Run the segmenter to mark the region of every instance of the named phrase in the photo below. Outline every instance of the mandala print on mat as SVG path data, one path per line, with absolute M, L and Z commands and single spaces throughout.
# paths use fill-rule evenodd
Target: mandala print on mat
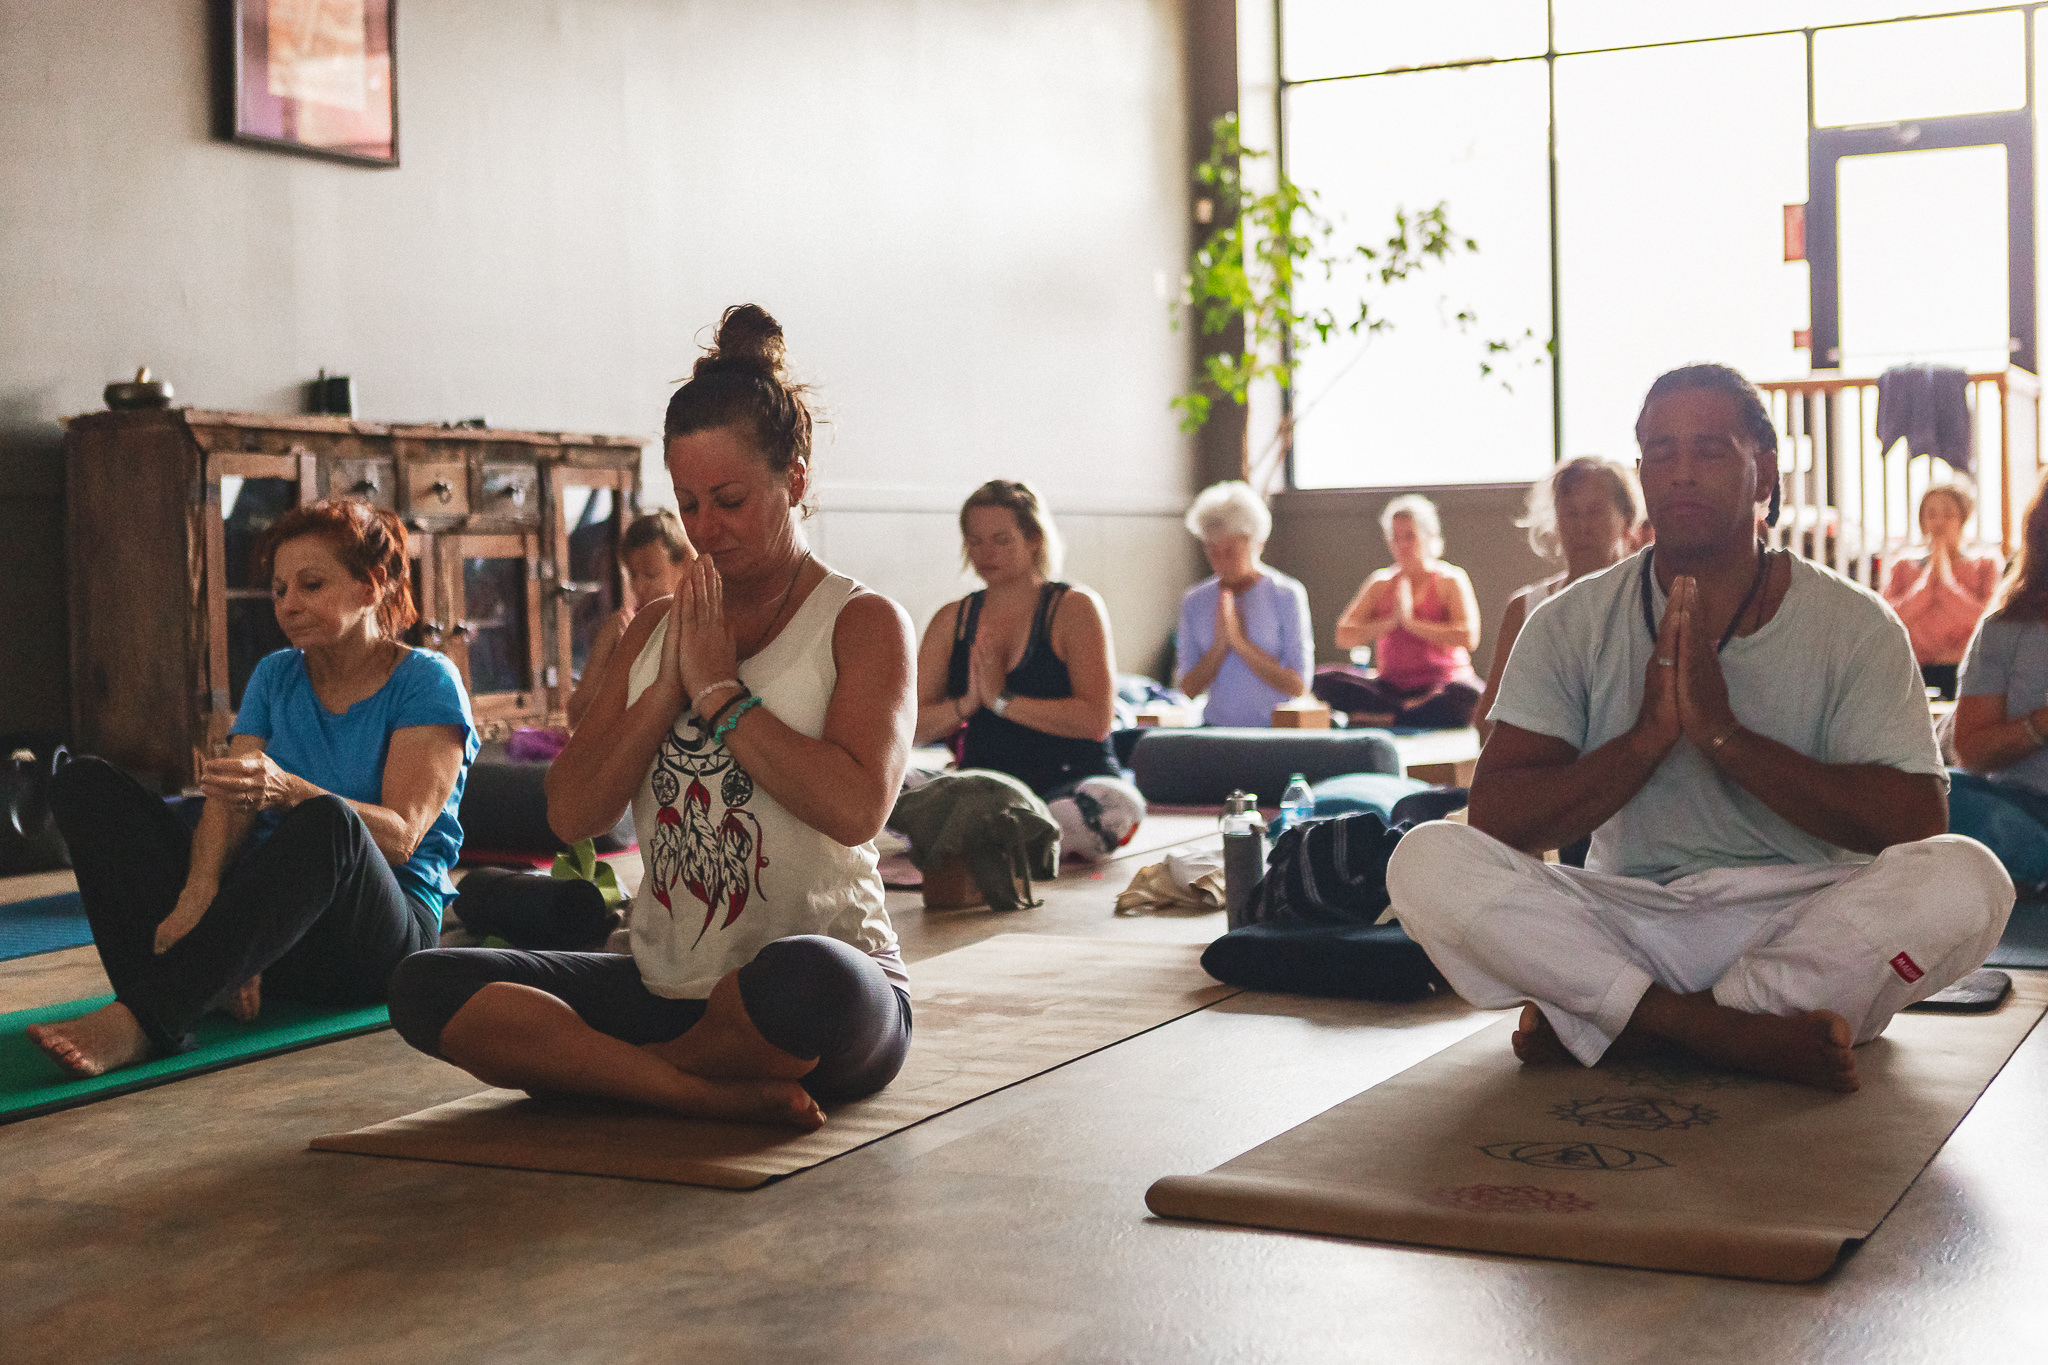
M 1468 1212 L 1517 1214 L 1536 1213 L 1567 1214 L 1588 1210 L 1596 1206 L 1593 1202 L 1571 1192 L 1550 1190 L 1528 1185 L 1511 1186 L 1486 1184 L 1435 1189 L 1425 1197 L 1432 1203 Z
M 754 793 L 754 783 L 723 745 L 715 742 L 692 721 L 668 731 L 657 754 L 649 785 L 658 804 L 656 826 L 648 852 L 648 873 L 655 899 L 674 917 L 676 889 L 686 890 L 703 908 L 703 921 L 693 945 L 699 943 L 722 907 L 725 911 L 721 930 L 737 922 L 752 897 L 762 893 L 760 872 L 769 866 L 760 821 L 746 808 Z M 715 808 L 712 788 L 718 790 Z

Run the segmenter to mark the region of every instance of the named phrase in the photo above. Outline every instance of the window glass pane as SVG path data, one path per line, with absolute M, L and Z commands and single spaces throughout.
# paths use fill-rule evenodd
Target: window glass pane
M 1373 338 L 1343 336 L 1307 354 L 1295 373 L 1296 483 L 1301 487 L 1402 486 L 1532 479 L 1550 465 L 1553 453 L 1549 371 L 1526 363 L 1550 334 L 1545 70 L 1539 62 L 1300 87 L 1289 93 L 1289 172 L 1300 184 L 1318 191 L 1346 242 L 1385 240 L 1397 205 L 1417 210 L 1445 200 L 1451 226 L 1479 242 L 1479 252 L 1432 265 L 1388 292 L 1368 295 L 1395 327 Z M 1478 375 L 1485 337 L 1519 336 L 1526 328 L 1535 334 L 1520 366 L 1510 366 L 1513 392 Z M 1312 281 L 1303 297 L 1355 316 L 1359 275 L 1337 290 Z M 1451 321 L 1464 307 L 1478 314 L 1469 333 Z
M 1439 64 L 1479 58 L 1503 58 L 1543 54 L 1546 44 L 1546 0 L 1449 0 L 1427 5 L 1360 3 L 1356 0 L 1285 0 L 1282 16 L 1283 70 L 1289 80 L 1387 70 L 1397 67 Z
M 288 646 L 289 642 L 276 621 L 273 600 L 267 596 L 230 598 L 227 602 L 227 647 L 229 670 L 229 706 L 238 709 L 253 669 L 264 656 Z
M 617 523 L 618 501 L 613 489 L 571 485 L 564 489 L 564 524 L 570 527 L 568 578 L 587 589 L 572 598 L 571 617 L 572 674 L 580 678 L 588 657 L 591 644 L 606 619 L 621 605 L 615 597 L 616 547 L 621 530 Z
M 2024 25 L 2019 13 L 1997 13 L 1957 18 L 1826 31 L 1814 36 L 1814 119 L 1819 126 L 1844 126 L 2015 109 L 2025 106 Z
M 525 591 L 527 585 L 526 562 L 523 558 L 467 557 L 463 561 L 464 622 L 470 627 L 467 643 L 471 693 L 482 694 L 530 691 Z
M 1564 452 L 1634 460 L 1633 422 L 1650 381 L 1667 369 L 1702 360 L 1727 362 L 1757 380 L 1807 373 L 1808 353 L 1794 348 L 1792 333 L 1809 325 L 1807 268 L 1783 262 L 1783 205 L 1806 200 L 1804 39 L 1790 36 L 1561 59 L 1557 62 Z
M 1871 375 L 1895 364 L 1925 360 L 1974 369 L 2002 368 L 2007 358 L 2008 312 L 2007 184 L 2004 146 L 1994 145 L 1846 157 L 1838 163 L 1838 236 L 1843 371 Z
M 224 539 L 224 583 L 228 589 L 267 588 L 269 584 L 255 582 L 252 558 L 257 541 L 282 514 L 298 504 L 299 486 L 296 480 L 276 478 L 221 477 L 221 499 Z
M 1987 8 L 1987 4 L 1953 0 L 1780 0 L 1718 0 L 1708 5 L 1686 0 L 1555 0 L 1556 41 L 1561 51 L 1723 36 Z

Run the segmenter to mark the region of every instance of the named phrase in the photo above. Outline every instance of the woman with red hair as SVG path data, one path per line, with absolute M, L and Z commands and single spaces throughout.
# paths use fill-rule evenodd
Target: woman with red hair
M 440 654 L 408 648 L 396 638 L 414 619 L 404 528 L 393 514 L 350 501 L 326 501 L 288 511 L 258 544 L 258 578 L 272 582 L 277 622 L 291 645 L 260 660 L 241 700 L 226 754 L 203 765 L 203 810 L 193 831 L 164 802 L 105 761 L 83 757 L 58 772 L 50 803 L 70 850 L 98 952 L 117 998 L 92 1014 L 27 1030 L 45 1053 L 73 1075 L 90 1076 L 186 1048 L 193 1023 L 214 1007 L 247 1021 L 260 1009 L 260 992 L 328 1007 L 381 1002 L 392 971 L 406 955 L 435 945 L 462 833 L 456 818 L 464 777 L 479 745 L 467 697 L 454 666 Z

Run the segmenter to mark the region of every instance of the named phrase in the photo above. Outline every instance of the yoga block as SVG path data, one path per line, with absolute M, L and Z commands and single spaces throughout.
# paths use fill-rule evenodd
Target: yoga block
M 1401 760 L 1390 735 L 1373 730 L 1297 730 L 1253 728 L 1207 727 L 1183 730 L 1145 730 L 1131 755 L 1135 783 L 1148 801 L 1164 805 L 1220 805 L 1233 790 L 1251 791 L 1262 806 L 1277 806 L 1292 773 L 1302 773 L 1311 784 L 1348 773 L 1401 773 Z
M 1282 704 L 1274 709 L 1271 717 L 1272 727 L 1277 729 L 1326 730 L 1331 727 L 1331 711 L 1328 705 L 1318 702 Z

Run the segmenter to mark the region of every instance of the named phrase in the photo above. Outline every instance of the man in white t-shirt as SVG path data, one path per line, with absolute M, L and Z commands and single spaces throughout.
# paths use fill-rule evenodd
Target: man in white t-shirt
M 1656 539 L 1653 548 L 1578 583 L 1535 609 L 1514 645 L 1471 792 L 1468 825 L 1426 824 L 1404 837 L 1387 871 L 1395 911 L 1463 998 L 1488 1009 L 1527 1003 L 1513 1046 L 1525 1062 L 1597 1060 L 1675 1046 L 1707 1062 L 1843 1091 L 1857 1087 L 1853 1046 L 1879 1036 L 1894 1013 L 1975 969 L 1998 940 L 2015 895 L 2009 877 L 1981 843 L 1946 832 L 1946 778 L 1907 633 L 1878 596 L 1810 562 L 1763 546 L 1757 527 L 1778 508 L 1776 430 L 1756 390 L 1731 368 L 1701 365 L 1667 373 L 1652 386 L 1637 424 L 1642 485 Z M 1536 855 L 1593 835 L 1585 870 L 1545 864 Z

